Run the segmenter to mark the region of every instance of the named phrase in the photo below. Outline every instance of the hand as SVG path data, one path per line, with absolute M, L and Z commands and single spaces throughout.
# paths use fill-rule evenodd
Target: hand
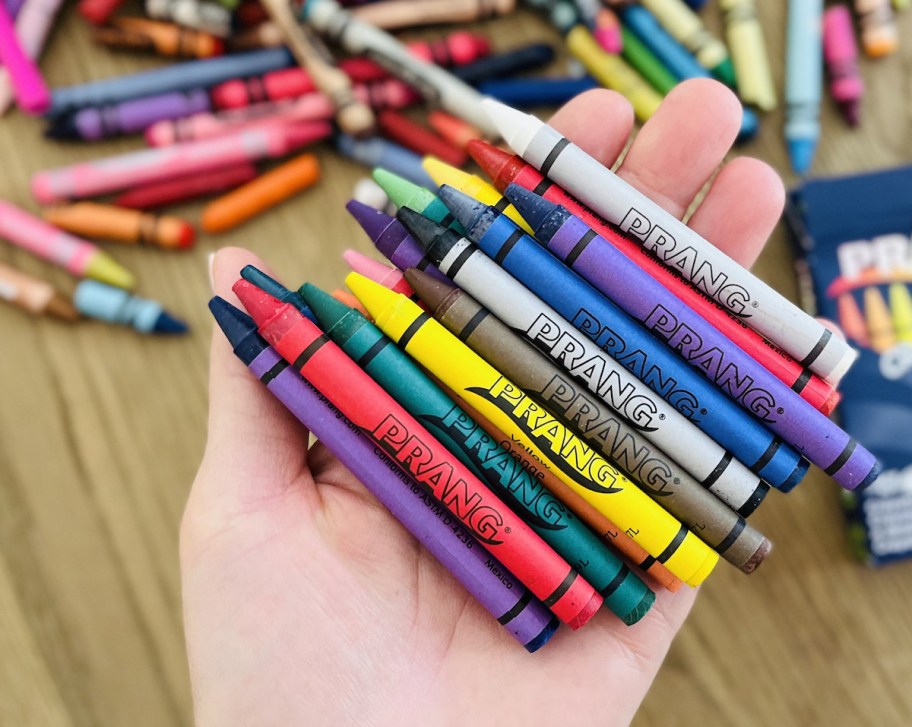
M 651 613 L 637 625 L 628 628 L 605 609 L 577 634 L 563 628 L 540 652 L 530 656 L 448 575 L 319 443 L 307 450 L 308 434 L 237 361 L 220 332 L 215 332 L 211 353 L 210 418 L 207 448 L 184 515 L 180 540 L 185 622 L 196 717 L 198 725 L 448 725 L 468 721 L 483 724 L 625 725 L 632 718 L 693 602 L 695 591 L 660 592 Z M 678 85 L 638 135 L 619 169 L 620 176 L 680 217 L 722 161 L 738 131 L 741 108 L 732 93 L 716 82 L 697 80 Z M 780 179 L 765 163 L 740 157 L 724 165 L 689 224 L 746 266 L 754 261 L 780 214 L 784 196 Z M 633 118 L 629 104 L 616 93 L 602 90 L 586 93 L 560 109 L 551 123 L 605 164 L 613 165 L 629 138 Z M 212 265 L 215 292 L 237 303 L 229 289 L 244 264 L 263 265 L 250 254 L 237 249 L 221 251 Z

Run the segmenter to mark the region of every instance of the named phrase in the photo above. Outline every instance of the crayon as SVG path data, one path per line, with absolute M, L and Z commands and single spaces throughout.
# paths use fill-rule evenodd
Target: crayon
M 387 109 L 378 113 L 377 118 L 378 128 L 381 134 L 393 141 L 421 155 L 431 155 L 457 167 L 463 166 L 467 161 L 467 156 L 466 152 L 450 143 L 426 127 L 391 109 Z
M 598 455 L 544 410 L 529 399 L 516 385 L 476 354 L 408 298 L 352 273 L 345 282 L 375 319 L 377 327 L 499 429 L 528 449 L 565 484 L 625 530 L 637 542 L 688 585 L 697 586 L 708 576 L 719 556 L 640 490 L 614 467 Z
M 385 2 L 365 4 L 351 10 L 352 17 L 359 21 L 384 30 L 393 30 L 430 25 L 467 23 L 510 13 L 515 9 L 516 0 L 385 0 Z
M 228 48 L 233 52 L 267 48 L 281 47 L 285 44 L 284 35 L 280 27 L 269 19 L 251 28 L 238 32 L 233 33 L 226 41 Z
M 436 186 L 448 185 L 484 204 L 492 206 L 504 214 L 522 229 L 531 234 L 531 229 L 510 201 L 501 195 L 499 191 L 477 175 L 471 174 L 447 165 L 435 159 L 427 158 L 423 163 L 425 169 L 431 176 Z M 405 204 L 413 209 L 412 205 Z
M 344 306 L 312 285 L 305 285 L 298 292 L 314 313 L 327 335 L 413 416 L 478 478 L 484 482 L 546 542 L 565 560 L 576 565 L 580 574 L 603 596 L 605 605 L 629 626 L 646 615 L 656 595 L 580 521 L 510 454 L 486 434 L 387 337 L 361 314 Z
M 173 92 L 209 87 L 230 79 L 257 75 L 289 66 L 294 61 L 286 49 L 280 48 L 256 51 L 206 59 L 188 61 L 152 70 L 95 81 L 84 84 L 54 89 L 48 115 L 57 116 L 79 108 L 110 105 L 133 99 Z
M 765 339 L 739 319 L 731 315 L 715 301 L 670 269 L 663 266 L 654 255 L 647 253 L 630 238 L 620 233 L 571 197 L 554 183 L 543 178 L 540 173 L 517 156 L 512 156 L 484 142 L 477 142 L 468 148 L 474 159 L 493 180 L 498 189 L 505 190 L 512 182 L 528 190 L 535 190 L 546 199 L 563 206 L 576 215 L 656 280 L 698 312 L 704 318 L 810 403 L 825 414 L 830 413 L 840 397 L 835 390 L 776 346 Z
M 116 17 L 111 21 L 111 25 L 96 28 L 93 33 L 93 40 L 97 43 L 116 49 L 155 53 L 167 57 L 206 59 L 224 54 L 224 41 L 209 33 L 189 29 L 175 24 L 134 17 Z
M 786 112 L 785 135 L 792 168 L 796 174 L 803 175 L 811 168 L 820 132 L 819 116 L 822 79 L 822 42 L 821 23 L 823 8 L 823 0 L 788 0 L 788 26 L 786 50 L 786 84 L 785 88 Z
M 43 50 L 48 36 L 62 4 L 62 0 L 28 0 L 15 17 L 15 31 L 22 50 L 29 58 L 37 61 Z M 0 115 L 6 112 L 14 98 L 14 92 L 8 72 L 5 68 L 0 67 Z
M 214 139 L 128 153 L 36 173 L 31 180 L 32 193 L 39 202 L 46 204 L 73 198 L 89 197 L 191 174 L 206 172 L 260 159 L 281 157 L 313 139 L 313 131 L 308 127 L 289 126 L 280 128 L 243 131 Z
M 77 6 L 77 10 L 86 20 L 94 25 L 102 25 L 107 22 L 111 17 L 119 8 L 123 4 L 124 0 L 80 0 Z
M 307 0 L 301 6 L 301 18 L 353 55 L 367 55 L 394 75 L 414 86 L 429 103 L 465 120 L 477 127 L 487 136 L 496 137 L 497 133 L 481 106 L 481 95 L 469 86 L 438 66 L 426 62 L 411 55 L 405 46 L 386 32 L 356 19 L 333 0 Z
M 733 66 L 726 46 L 707 29 L 698 15 L 682 0 L 642 0 L 643 7 L 647 9 L 673 38 L 695 56 L 696 60 L 719 80 L 729 86 L 734 87 L 736 80 Z
M 777 98 L 762 28 L 758 18 L 755 0 L 720 0 L 720 7 L 723 11 L 728 45 L 731 50 L 737 84 L 738 93 L 743 102 L 753 105 L 764 111 L 771 111 L 777 107 Z
M 480 543 L 551 609 L 557 617 L 574 629 L 582 627 L 597 611 L 603 601 L 602 597 L 516 515 L 375 382 L 317 327 L 288 304 L 282 304 L 242 280 L 233 288 L 259 326 L 260 334 L 306 379 L 330 401 L 407 475 L 414 478 L 476 536 Z
M 126 208 L 89 202 L 80 202 L 69 205 L 47 208 L 43 213 L 45 220 L 56 227 L 81 236 L 170 249 L 186 249 L 193 245 L 195 238 L 194 227 L 188 222 L 175 216 L 150 214 Z
M 560 106 L 580 94 L 600 86 L 590 75 L 581 78 L 546 78 L 491 80 L 480 83 L 478 87 L 480 92 L 512 107 L 524 108 L 542 106 Z
M 465 82 L 476 86 L 480 83 L 492 79 L 505 78 L 529 71 L 539 69 L 553 62 L 556 54 L 553 47 L 545 43 L 533 43 L 504 52 L 486 56 L 480 59 L 452 70 L 453 75 Z
M 600 46 L 609 54 L 620 54 L 625 46 L 620 22 L 615 12 L 607 7 L 601 7 L 596 14 L 595 25 L 592 29 L 592 34 Z
M 405 280 L 403 272 L 396 268 L 390 267 L 380 262 L 370 258 L 352 249 L 348 249 L 343 252 L 342 256 L 345 261 L 354 272 L 395 292 L 417 300 L 414 292 L 409 284 Z
M 282 303 L 291 305 L 303 316 L 315 324 L 320 325 L 315 314 L 298 293 L 289 289 L 253 265 L 246 265 L 241 271 L 241 277 L 245 280 Z
M 212 3 L 199 0 L 144 0 L 144 8 L 147 15 L 154 20 L 172 22 L 184 27 L 208 33 L 220 38 L 226 38 L 232 33 L 232 21 L 231 12 L 225 7 Z
M 897 342 L 906 343 L 912 342 L 912 297 L 907 286 L 901 283 L 892 283 L 888 290 L 890 308 Z
M 18 307 L 36 316 L 49 315 L 63 321 L 72 322 L 79 319 L 79 313 L 68 298 L 57 290 L 48 282 L 26 274 L 0 262 L 0 299 Z
M 379 166 L 373 170 L 372 177 L 383 189 L 397 208 L 407 207 L 445 226 L 458 225 L 454 217 L 446 206 L 428 187 L 412 182 Z M 432 180 L 431 187 L 436 189 L 437 185 Z
M 899 44 L 894 12 L 889 0 L 854 0 L 854 6 L 858 19 L 862 46 L 866 54 L 870 57 L 876 58 L 891 54 L 897 50 Z
M 220 233 L 232 229 L 314 185 L 320 179 L 320 166 L 316 156 L 309 153 L 305 153 L 280 165 L 256 178 L 230 191 L 209 203 L 202 212 L 201 221 L 202 228 L 208 233 Z M 325 138 L 331 131 L 329 125 L 325 123 L 321 135 Z
M 479 130 L 463 120 L 439 110 L 431 110 L 426 117 L 430 127 L 456 147 L 464 149 L 470 141 L 481 138 L 482 134 Z
M 582 329 L 601 343 L 609 330 L 617 339 L 612 344 L 623 356 L 624 318 L 618 308 L 642 325 L 645 330 L 668 345 L 651 352 L 652 339 L 637 342 L 635 324 L 627 337 L 628 346 L 642 350 L 644 371 L 647 354 L 661 373 L 671 376 L 701 399 L 702 426 L 710 433 L 710 419 L 718 414 L 726 417 L 725 432 L 744 428 L 728 445 L 718 432 L 714 438 L 740 456 L 735 440 L 740 439 L 745 445 L 752 436 L 751 425 L 761 428 L 760 447 L 772 446 L 771 431 L 833 477 L 846 490 L 872 482 L 877 460 L 831 420 L 807 403 L 694 311 L 567 210 L 519 187 L 508 187 L 506 194 L 535 230 L 537 240 L 552 253 L 559 270 L 566 270 L 556 260 L 567 262 L 574 271 L 585 270 L 595 288 L 578 279 L 579 286 L 565 293 L 562 299 L 549 301 L 557 310 L 575 322 L 582 322 Z M 695 381 L 674 366 L 681 359 L 709 381 L 707 393 L 701 395 Z M 529 247 L 536 242 L 526 236 L 530 256 L 524 263 L 520 258 L 525 251 L 517 243 L 506 258 L 516 257 L 515 266 L 527 265 L 540 252 Z M 740 417 L 724 405 L 732 401 L 745 410 Z M 714 404 L 711 395 L 714 391 L 729 398 Z M 605 301 L 598 293 L 603 293 L 618 307 L 599 305 Z M 519 279 L 541 294 L 540 287 L 518 275 Z M 884 303 L 889 331 L 893 327 Z M 505 219 L 501 226 L 517 229 Z M 776 456 L 785 455 L 786 448 L 781 446 Z M 753 462 L 748 453 L 741 460 Z M 570 285 L 574 277 L 563 276 Z M 491 255 L 495 251 L 480 245 Z M 488 234 L 493 238 L 494 224 Z M 466 221 L 456 213 L 465 227 Z
M 141 132 L 158 122 L 176 119 L 208 111 L 210 107 L 209 96 L 205 90 L 199 89 L 194 91 L 175 92 L 127 101 L 107 106 L 80 109 L 72 114 L 55 117 L 45 132 L 46 137 L 57 139 L 77 139 L 93 141 Z
M 13 19 L 6 8 L 5 4 L 0 3 L 0 63 L 4 68 L 12 88 L 15 101 L 20 108 L 31 115 L 39 115 L 45 112 L 51 104 L 50 92 L 34 60 L 23 48 L 17 35 Z
M 257 333 L 253 320 L 220 298 L 210 301 L 210 309 L 240 359 L 280 402 L 340 460 L 390 512 L 466 589 L 518 641 L 532 653 L 546 643 L 558 627 L 557 619 L 514 578 L 504 567 L 485 552 L 474 538 L 461 528 L 454 528 L 449 514 L 427 506 L 423 490 L 410 478 L 403 479 L 390 458 L 374 446 L 372 442 L 324 397 L 298 375 Z
M 756 569 L 771 549 L 769 541 L 686 473 L 663 453 L 655 449 L 623 419 L 600 403 L 532 346 L 523 340 L 467 295 L 455 287 L 439 282 L 416 270 L 406 271 L 406 278 L 427 305 L 436 319 L 492 366 L 503 374 L 627 475 L 648 495 L 693 531 L 702 540 L 735 566 L 749 573 Z
M 455 233 L 425 222 L 423 218 L 406 209 L 399 212 L 400 218 L 444 274 L 512 329 L 530 341 L 558 365 L 580 381 L 601 400 L 627 420 L 657 447 L 666 452 L 698 481 L 736 511 L 748 504 L 748 512 L 768 489 L 742 464 L 666 402 L 584 336 L 467 240 Z
M 850 11 L 847 5 L 838 5 L 827 8 L 823 15 L 823 49 L 825 62 L 830 81 L 829 85 L 831 96 L 850 125 L 857 126 L 859 122 L 859 111 L 861 98 L 864 92 L 864 84 L 858 68 L 858 50 Z
M 251 28 L 269 20 L 269 16 L 265 9 L 258 0 L 241 0 L 234 13 L 236 25 L 240 28 Z
M 132 288 L 135 283 L 134 276 L 94 244 L 71 235 L 56 228 L 5 201 L 0 200 L 0 236 L 13 244 L 63 268 L 78 277 L 90 277 L 103 282 L 126 288 Z
M 506 140 L 514 152 L 633 239 L 645 249 L 655 252 L 663 263 L 671 267 L 757 331 L 778 345 L 829 383 L 836 384 L 857 356 L 851 348 L 822 325 L 689 228 L 681 221 L 626 183 L 599 162 L 534 117 L 487 99 L 485 103 L 494 124 L 502 128 Z
M 620 57 L 606 53 L 598 44 L 587 29 L 581 25 L 576 25 L 567 34 L 565 39 L 568 51 L 581 62 L 588 72 L 603 85 L 620 93 L 627 98 L 633 106 L 636 117 L 642 122 L 649 119 L 661 103 L 662 95 L 656 91 Z
M 402 271 L 415 267 L 442 281 L 447 281 L 446 277 L 428 260 L 422 248 L 411 236 L 401 223 L 393 217 L 379 210 L 370 208 L 357 200 L 350 200 L 345 207 L 366 233 L 378 250 L 398 268 Z
M 646 45 L 641 41 L 639 37 L 625 26 L 622 26 L 623 48 L 621 55 L 632 67 L 662 95 L 669 93 L 677 84 L 678 80 Z
M 72 301 L 79 313 L 85 316 L 107 322 L 130 326 L 140 333 L 151 334 L 182 334 L 188 330 L 186 324 L 166 312 L 158 302 L 133 295 L 121 288 L 113 287 L 94 280 L 85 280 L 77 284 Z
M 563 259 L 574 247 L 565 248 L 561 245 L 568 236 L 578 241 L 581 255 L 585 253 L 587 238 L 598 238 L 594 232 L 583 235 L 589 228 L 569 216 L 565 224 L 573 232 L 550 245 L 551 229 L 541 227 L 546 216 L 510 187 L 511 199 L 542 240 L 541 245 L 493 209 L 470 199 L 448 187 L 441 188 L 441 197 L 479 248 L 595 344 L 736 457 L 773 486 L 789 489 L 796 484 L 795 473 L 800 467 L 800 456 L 764 427 L 772 416 L 766 409 L 773 397 L 765 390 L 750 389 L 753 395 L 744 397 L 753 407 L 746 413 L 726 395 L 712 383 L 706 382 L 669 348 L 656 339 L 654 333 L 636 322 L 652 318 L 639 312 L 651 302 L 657 303 L 663 322 L 673 318 L 681 306 L 673 303 L 673 296 L 637 300 L 640 284 L 648 286 L 649 295 L 664 294 L 664 288 L 643 273 L 635 284 L 622 277 L 622 284 L 629 293 L 612 291 L 612 296 L 638 312 L 632 321 L 615 301 L 609 300 L 548 251 L 559 250 Z M 703 364 L 711 365 L 717 352 L 714 347 L 709 354 L 701 350 Z M 614 282 L 614 270 L 600 271 L 600 284 L 609 276 Z M 623 272 L 634 275 L 639 269 L 630 262 Z M 707 331 L 694 332 L 692 338 L 709 337 Z M 722 378 L 722 385 L 732 387 L 732 381 Z M 731 355 L 726 347 L 718 356 Z M 619 252 L 616 258 L 628 262 Z M 553 204 L 542 199 L 542 206 Z
M 890 310 L 880 290 L 875 287 L 864 288 L 863 298 L 866 324 L 870 342 L 870 347 L 877 353 L 883 353 L 896 344 L 896 334 Z
M 336 149 L 343 155 L 369 168 L 380 167 L 391 171 L 417 185 L 428 187 L 434 187 L 433 181 L 423 169 L 420 156 L 402 146 L 378 137 L 372 137 L 360 140 L 346 134 L 337 134 L 335 141 Z
M 851 293 L 842 293 L 837 300 L 837 312 L 840 326 L 847 337 L 863 347 L 870 347 L 870 341 L 867 324 L 865 318 Z
M 336 289 L 331 294 L 334 299 L 347 306 L 357 311 L 367 319 L 372 321 L 368 313 L 359 300 L 349 292 L 341 289 Z
M 371 178 L 366 177 L 358 180 L 354 186 L 352 193 L 352 198 L 351 202 L 356 202 L 375 211 L 384 211 L 388 213 L 395 213 L 395 207 L 381 187 Z
M 258 172 L 255 166 L 250 161 L 224 168 L 135 187 L 116 197 L 114 202 L 117 206 L 145 210 L 149 210 L 181 203 L 200 197 L 227 191 L 256 177 Z

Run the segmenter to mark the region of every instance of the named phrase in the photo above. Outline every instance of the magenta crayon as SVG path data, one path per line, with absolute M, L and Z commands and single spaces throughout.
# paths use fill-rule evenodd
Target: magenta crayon
M 50 92 L 37 66 L 23 48 L 16 33 L 14 22 L 4 3 L 0 3 L 0 62 L 5 68 L 12 86 L 16 103 L 26 112 L 33 115 L 43 114 L 49 107 L 51 102 Z
M 63 0 L 28 0 L 22 7 L 15 19 L 15 29 L 22 51 L 30 58 L 37 61 L 43 50 L 49 33 L 61 6 Z M 0 115 L 4 114 L 12 102 L 14 97 L 11 81 L 6 69 L 0 66 Z
M 124 0 L 80 0 L 77 6 L 77 10 L 86 20 L 95 25 L 104 25 L 110 18 L 124 2 Z
M 43 204 L 101 195 L 141 185 L 231 166 L 264 158 L 274 158 L 286 155 L 312 140 L 311 130 L 290 126 L 239 132 L 214 139 L 138 151 L 37 173 L 32 177 L 31 190 L 36 199 Z
M 835 5 L 824 11 L 823 18 L 823 50 L 825 63 L 829 78 L 830 94 L 851 126 L 856 126 L 859 121 L 859 109 L 864 90 L 864 84 L 859 72 L 858 61 L 858 50 L 850 9 L 845 5 Z
M 395 292 L 411 297 L 416 300 L 414 291 L 405 279 L 402 271 L 396 268 L 392 268 L 380 262 L 366 256 L 352 249 L 349 249 L 343 252 L 343 258 L 353 271 Z
M 118 206 L 144 210 L 150 210 L 185 202 L 196 198 L 223 193 L 252 180 L 258 175 L 257 169 L 252 163 L 246 162 L 238 165 L 199 174 L 194 174 L 130 189 L 117 197 L 114 201 Z
M 0 237 L 37 256 L 64 268 L 74 275 L 81 277 L 89 277 L 121 288 L 132 288 L 135 283 L 134 276 L 92 243 L 69 234 L 52 226 L 40 219 L 0 199 Z

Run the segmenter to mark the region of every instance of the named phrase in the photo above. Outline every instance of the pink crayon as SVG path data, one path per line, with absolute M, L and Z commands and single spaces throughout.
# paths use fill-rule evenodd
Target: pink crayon
M 281 157 L 314 140 L 313 130 L 295 124 L 233 133 L 214 139 L 177 144 L 169 147 L 148 149 L 36 173 L 31 179 L 31 189 L 35 199 L 44 204 L 71 199 L 91 197 L 187 175 L 232 166 L 259 159 Z
M 596 19 L 596 25 L 592 32 L 593 36 L 598 43 L 607 53 L 618 55 L 623 49 L 623 43 L 620 22 L 615 12 L 609 8 L 604 7 L 599 9 Z
M 23 49 L 14 27 L 14 22 L 4 3 L 0 3 L 0 61 L 7 71 L 14 93 L 15 99 L 20 108 L 32 115 L 40 115 L 49 108 L 51 100 L 49 90 L 35 63 Z
M 352 249 L 348 249 L 343 254 L 343 258 L 353 271 L 393 291 L 407 296 L 417 301 L 417 297 L 409 283 L 405 280 L 403 272 L 398 269 L 384 264 Z
M 47 37 L 63 0 L 28 0 L 21 9 L 15 20 L 15 30 L 22 50 L 30 59 L 35 60 L 39 57 L 44 48 Z M 0 116 L 5 112 L 13 102 L 14 96 L 12 84 L 6 68 L 0 68 Z
M 90 277 L 117 287 L 132 288 L 135 283 L 133 275 L 121 266 L 116 261 L 90 242 L 69 234 L 0 199 L 0 237 L 7 239 L 15 245 L 41 258 L 49 261 L 80 277 Z
M 851 126 L 856 126 L 859 121 L 860 102 L 864 91 L 864 85 L 858 69 L 858 50 L 850 9 L 844 5 L 838 5 L 825 10 L 823 17 L 823 52 L 830 80 L 830 93 Z

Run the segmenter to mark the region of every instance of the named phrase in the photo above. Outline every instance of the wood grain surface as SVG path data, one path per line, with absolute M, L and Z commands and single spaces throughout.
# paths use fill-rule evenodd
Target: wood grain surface
M 176 340 L 153 339 L 95 322 L 70 327 L 1 307 L 0 406 L 0 725 L 149 726 L 190 724 L 192 714 L 181 624 L 177 532 L 184 503 L 202 453 L 206 433 L 207 359 L 211 326 L 205 305 L 208 295 L 205 255 L 223 244 L 245 245 L 266 258 L 286 281 L 309 281 L 336 288 L 346 271 L 339 253 L 348 246 L 370 253 L 371 245 L 341 207 L 363 171 L 322 146 L 323 179 L 318 186 L 232 234 L 202 239 L 193 251 L 174 254 L 109 246 L 115 256 L 140 277 L 139 293 L 158 299 L 193 326 L 192 335 Z M 727 725 L 912 725 L 912 562 L 873 571 L 857 564 L 848 554 L 834 485 L 816 471 L 790 496 L 771 494 L 755 522 L 777 545 L 772 556 L 753 577 L 724 566 L 709 580 L 634 723 L 640 727 Z M 845 173 L 907 163 L 912 159 L 912 12 L 901 17 L 904 47 L 900 55 L 862 65 L 867 88 L 861 130 L 848 130 L 827 99 L 824 104 L 822 142 L 814 169 L 817 174 Z M 34 171 L 141 146 L 137 138 L 85 147 L 45 142 L 38 122 L 15 112 L 0 121 L 0 196 L 34 210 L 27 183 Z M 110 52 L 92 45 L 87 28 L 68 5 L 41 66 L 54 87 L 150 67 L 162 61 Z M 483 26 L 501 50 L 531 39 L 557 39 L 539 18 L 523 12 Z M 768 161 L 789 180 L 780 110 L 764 117 L 761 137 L 739 151 Z M 785 235 L 776 232 L 755 269 L 789 296 L 796 294 Z M 769 0 L 759 5 L 778 88 L 782 90 L 785 1 Z M 72 291 L 73 281 L 64 273 L 2 243 L 0 258 Z M 175 210 L 197 220 L 199 205 Z M 704 13 L 717 26 L 714 7 Z

